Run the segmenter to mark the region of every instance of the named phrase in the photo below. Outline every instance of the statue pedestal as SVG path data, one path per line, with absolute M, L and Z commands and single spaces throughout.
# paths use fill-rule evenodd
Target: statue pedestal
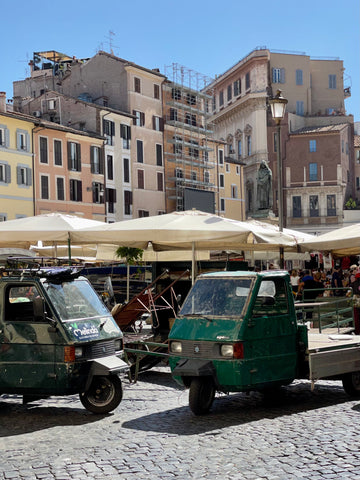
M 256 220 L 265 219 L 274 219 L 275 217 L 275 216 L 272 210 L 268 208 L 269 209 L 260 209 L 255 212 L 251 215 L 253 219 L 258 219 Z

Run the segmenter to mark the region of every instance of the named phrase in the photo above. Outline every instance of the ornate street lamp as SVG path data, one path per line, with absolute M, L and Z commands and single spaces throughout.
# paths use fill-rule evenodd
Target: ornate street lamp
M 279 227 L 279 231 L 283 231 L 284 214 L 283 209 L 283 175 L 282 170 L 281 147 L 280 125 L 283 118 L 284 118 L 286 107 L 288 100 L 281 96 L 281 90 L 278 90 L 275 96 L 271 99 L 269 99 L 269 102 L 271 109 L 272 116 L 277 126 L 277 152 L 278 186 L 278 207 Z M 280 268 L 284 268 L 284 249 L 280 247 Z

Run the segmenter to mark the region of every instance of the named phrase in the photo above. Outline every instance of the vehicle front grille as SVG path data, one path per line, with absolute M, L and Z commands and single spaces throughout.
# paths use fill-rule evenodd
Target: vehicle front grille
M 187 341 L 181 340 L 182 346 L 182 351 L 181 356 L 195 358 L 211 358 L 209 359 L 223 358 L 220 353 L 220 343 L 211 342 L 207 341 Z
M 99 358 L 108 356 L 113 355 L 115 355 L 115 344 L 114 340 L 110 340 L 108 341 L 104 341 L 96 343 L 86 346 L 85 353 L 85 357 L 90 359 L 93 358 Z

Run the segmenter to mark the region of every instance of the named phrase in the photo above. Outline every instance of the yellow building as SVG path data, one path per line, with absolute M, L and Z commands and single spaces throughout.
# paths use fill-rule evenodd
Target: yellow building
M 33 153 L 32 140 L 33 130 L 35 126 L 33 121 L 30 116 L 18 113 L 6 112 L 6 96 L 4 92 L 0 92 L 0 221 L 9 220 L 34 215 L 33 184 Z

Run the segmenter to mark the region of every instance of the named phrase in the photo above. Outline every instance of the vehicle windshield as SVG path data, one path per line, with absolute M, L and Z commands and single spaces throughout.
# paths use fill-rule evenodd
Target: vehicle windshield
M 225 317 L 242 315 L 245 305 L 247 301 L 252 283 L 252 279 L 248 278 L 208 278 L 198 279 L 191 290 L 178 315 L 184 316 L 195 315 L 207 317 L 216 316 L 223 316 Z
M 96 293 L 86 280 L 77 279 L 76 281 L 57 283 L 44 283 L 44 286 L 51 301 L 62 320 L 70 320 L 109 315 L 109 311 L 101 301 Z

